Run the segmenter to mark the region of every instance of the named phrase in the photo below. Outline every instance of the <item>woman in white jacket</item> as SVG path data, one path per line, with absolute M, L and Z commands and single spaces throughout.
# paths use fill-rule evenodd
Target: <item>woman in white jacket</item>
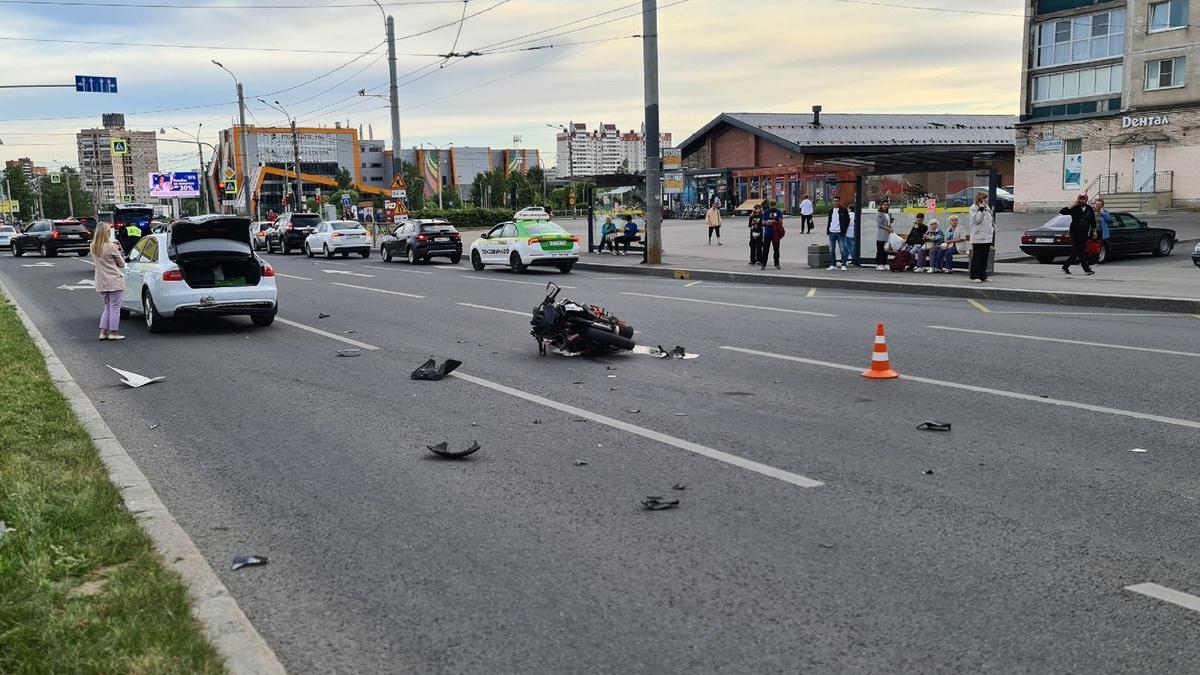
M 987 264 L 995 236 L 995 220 L 994 213 L 987 203 L 988 195 L 982 192 L 976 194 L 974 205 L 970 208 L 969 219 L 970 241 L 972 250 L 969 267 L 969 275 L 972 282 L 979 283 L 987 281 Z

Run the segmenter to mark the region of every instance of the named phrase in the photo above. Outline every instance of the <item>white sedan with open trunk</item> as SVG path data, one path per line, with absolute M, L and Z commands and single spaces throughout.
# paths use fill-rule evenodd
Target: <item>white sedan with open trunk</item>
M 258 327 L 272 324 L 277 311 L 277 292 L 274 269 L 252 251 L 248 218 L 220 215 L 205 215 L 174 221 L 167 232 L 144 236 L 131 253 L 124 271 L 126 286 L 123 302 L 123 312 L 136 311 L 143 314 L 148 331 L 155 333 L 165 330 L 173 318 L 189 315 L 248 315 Z

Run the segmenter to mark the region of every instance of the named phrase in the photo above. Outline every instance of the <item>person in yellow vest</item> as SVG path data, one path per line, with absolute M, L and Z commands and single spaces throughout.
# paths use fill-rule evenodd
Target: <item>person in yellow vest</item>
M 142 228 L 135 222 L 125 223 L 122 228 L 124 235 L 122 242 L 121 241 L 124 254 L 127 257 L 143 236 Z

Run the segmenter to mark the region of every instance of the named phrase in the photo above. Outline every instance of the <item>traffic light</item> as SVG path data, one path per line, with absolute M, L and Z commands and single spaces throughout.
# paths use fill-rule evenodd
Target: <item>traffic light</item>
M 217 185 L 219 193 L 220 192 L 224 192 L 225 190 L 225 185 L 226 185 L 224 181 L 218 181 Z

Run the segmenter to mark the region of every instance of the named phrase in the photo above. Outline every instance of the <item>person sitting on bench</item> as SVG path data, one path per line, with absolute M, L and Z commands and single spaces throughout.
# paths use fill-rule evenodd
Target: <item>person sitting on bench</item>
M 630 243 L 636 241 L 640 241 L 638 234 L 639 230 L 631 215 L 626 215 L 622 217 L 626 220 L 623 233 L 616 241 L 623 244 L 623 250 L 617 255 L 624 255 L 628 254 L 630 247 Z

